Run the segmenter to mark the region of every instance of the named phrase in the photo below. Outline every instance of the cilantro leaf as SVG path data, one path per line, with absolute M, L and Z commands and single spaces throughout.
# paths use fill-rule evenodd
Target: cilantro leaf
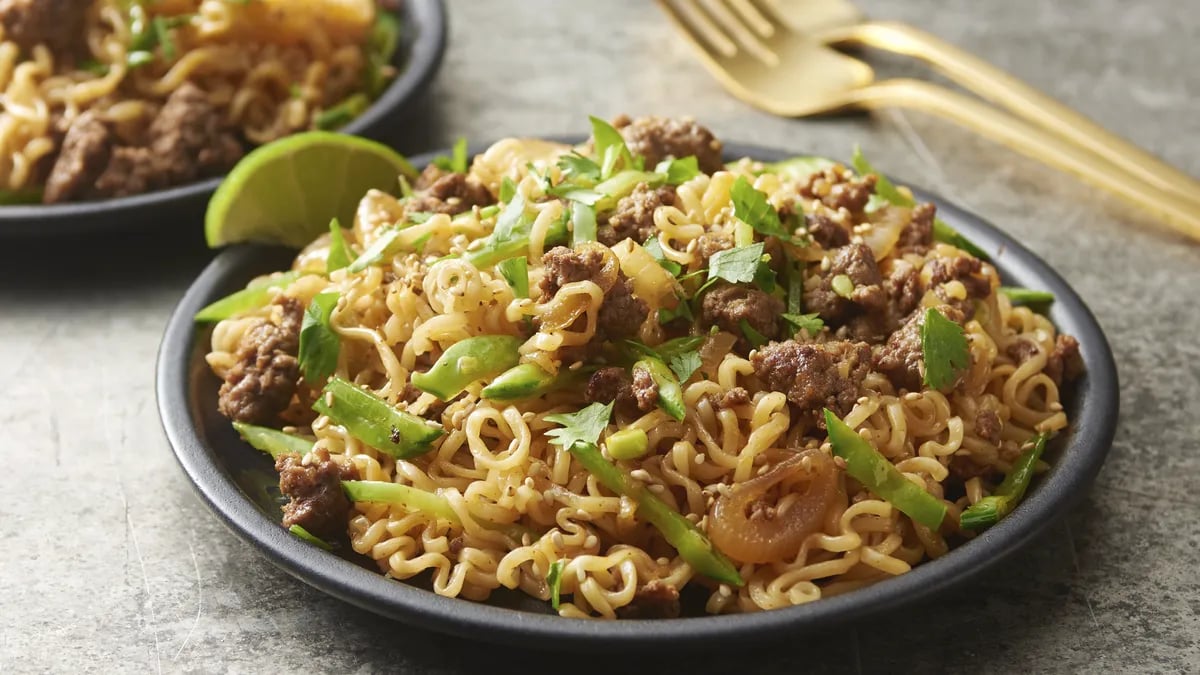
M 551 605 L 557 611 L 560 607 L 561 583 L 566 561 L 560 559 L 551 564 L 546 577 L 546 581 L 549 588 Z
M 780 316 L 797 331 L 803 330 L 807 331 L 810 336 L 814 336 L 822 330 L 824 324 L 818 313 L 800 314 L 788 313 L 784 313 Z
M 330 274 L 334 271 L 349 266 L 353 260 L 346 242 L 338 219 L 334 218 L 330 224 L 331 241 L 327 259 L 326 273 Z
M 562 198 L 572 202 L 584 204 L 588 206 L 594 206 L 606 196 L 602 193 L 588 188 L 580 188 L 568 183 L 564 183 L 557 186 L 551 187 L 545 191 L 549 195 Z
M 615 171 L 617 163 L 621 163 L 624 169 L 637 169 L 632 155 L 619 131 L 606 121 L 594 116 L 589 116 L 592 125 L 594 144 L 596 156 L 601 159 L 601 177 L 606 178 L 612 175 Z
M 575 182 L 586 181 L 593 184 L 601 181 L 601 166 L 591 159 L 575 152 L 559 157 L 557 165 L 562 172 L 564 182 Z
M 678 378 L 680 383 L 686 382 L 700 367 L 702 363 L 701 357 L 698 350 L 691 350 L 674 355 L 668 358 L 666 362 L 668 366 L 675 374 Z
M 750 226 L 755 231 L 765 235 L 774 236 L 784 239 L 791 239 L 791 234 L 782 223 L 777 212 L 768 201 L 766 195 L 754 188 L 744 176 L 739 176 L 733 185 L 730 192 L 735 211 L 735 216 Z
M 528 271 L 528 262 L 526 257 L 518 256 L 502 261 L 496 265 L 497 270 L 513 290 L 515 296 L 519 298 L 528 298 L 530 290 Z
M 874 174 L 877 178 L 874 194 L 891 204 L 904 207 L 911 207 L 915 204 L 914 200 L 906 196 L 885 176 L 877 171 L 864 156 L 860 147 L 856 145 L 853 152 L 852 164 L 856 172 L 861 175 Z M 989 260 L 988 255 L 976 245 L 939 218 L 934 218 L 933 235 L 935 240 L 950 244 L 982 260 Z M 880 208 L 880 204 L 876 201 L 872 210 Z
M 748 283 L 754 281 L 759 264 L 763 256 L 764 243 L 760 242 L 751 245 L 719 251 L 710 258 L 708 280 L 724 279 L 733 283 Z
M 801 264 L 789 264 L 786 269 L 786 276 L 788 285 L 787 294 L 787 312 L 794 315 L 798 315 L 802 313 L 803 301 L 803 276 Z
M 690 304 L 686 298 L 680 297 L 677 307 L 673 309 L 660 308 L 658 311 L 658 320 L 660 324 L 667 324 L 677 319 L 685 319 L 689 322 L 693 322 L 695 317 Z
M 777 286 L 777 277 L 776 273 L 767 263 L 770 258 L 769 254 L 763 257 L 755 271 L 754 284 L 767 293 L 774 293 Z
M 573 225 L 572 245 L 577 245 L 582 242 L 593 242 L 597 240 L 597 225 L 595 208 L 581 202 L 573 202 L 571 210 L 571 217 Z
M 338 302 L 339 294 L 335 292 L 316 294 L 306 310 L 300 332 L 298 358 L 300 368 L 304 375 L 304 379 L 313 385 L 322 386 L 329 377 L 336 370 L 340 347 L 340 339 L 330 325 L 330 317 Z
M 673 185 L 679 185 L 691 179 L 700 174 L 698 160 L 694 155 L 680 159 L 671 158 L 663 160 L 655 167 L 654 173 L 664 174 L 666 183 Z
M 960 372 L 968 367 L 970 362 L 968 343 L 962 327 L 957 323 L 947 318 L 935 308 L 929 308 L 926 312 L 921 326 L 920 333 L 925 370 L 924 375 L 924 383 L 933 389 L 940 390 L 954 384 Z
M 601 434 L 607 426 L 612 413 L 613 403 L 603 405 L 599 403 L 593 403 L 575 413 L 566 413 L 543 416 L 546 421 L 561 424 L 562 428 L 548 430 L 545 434 L 551 438 L 550 443 L 561 445 L 568 449 L 577 442 L 596 444 Z
M 1046 291 L 1042 291 L 1025 288 L 1001 286 L 999 292 L 1008 297 L 1013 304 L 1023 304 L 1027 305 L 1046 304 L 1052 303 L 1055 299 L 1054 293 Z
M 433 160 L 433 164 L 441 169 L 455 173 L 466 173 L 468 169 L 468 147 L 466 137 L 459 137 L 453 147 L 451 157 L 439 156 Z
M 666 258 L 658 236 L 652 236 L 643 244 L 643 248 L 666 270 L 673 276 L 677 276 L 682 270 L 681 265 Z

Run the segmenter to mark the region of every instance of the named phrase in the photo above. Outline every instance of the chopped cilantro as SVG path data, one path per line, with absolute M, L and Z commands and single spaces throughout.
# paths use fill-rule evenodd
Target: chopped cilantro
M 562 172 L 564 182 L 573 182 L 586 181 L 593 185 L 601 180 L 601 166 L 591 159 L 575 152 L 561 156 L 557 164 Z
M 947 318 L 935 308 L 929 308 L 925 314 L 920 333 L 925 370 L 924 375 L 924 384 L 938 391 L 954 384 L 961 371 L 968 367 L 970 362 L 968 342 L 961 326 Z
M 807 331 L 810 336 L 814 336 L 820 332 L 824 326 L 823 321 L 817 313 L 802 314 L 784 313 L 780 316 L 797 331 L 803 330 Z
M 680 159 L 670 158 L 662 161 L 655 167 L 654 171 L 664 175 L 667 184 L 678 185 L 688 181 L 700 174 L 697 157 L 692 156 Z
M 325 382 L 336 369 L 340 348 L 340 339 L 330 324 L 330 317 L 338 302 L 339 294 L 335 292 L 317 294 L 306 310 L 302 323 L 299 342 L 299 366 L 307 383 L 316 386 L 323 386 Z
M 708 280 L 724 279 L 733 283 L 748 283 L 754 281 L 760 261 L 762 260 L 764 244 L 759 242 L 752 245 L 723 250 L 716 253 L 710 258 L 709 263 Z
M 685 319 L 689 322 L 693 322 L 695 318 L 690 304 L 686 299 L 681 297 L 676 308 L 672 309 L 660 308 L 658 311 L 658 320 L 660 324 L 667 324 L 677 319 Z
M 681 265 L 666 258 L 658 236 L 655 235 L 650 237 L 642 246 L 659 264 L 673 276 L 678 276 L 682 269 Z
M 698 350 L 691 350 L 674 355 L 669 357 L 666 362 L 668 366 L 675 374 L 681 383 L 686 382 L 701 366 L 702 360 Z
M 778 237 L 782 239 L 791 239 L 791 233 L 782 223 L 776 210 L 768 201 L 766 195 L 754 188 L 744 176 L 739 176 L 733 185 L 730 192 L 735 211 L 735 216 L 759 233 L 765 235 Z
M 546 435 L 551 437 L 550 443 L 558 444 L 568 449 L 577 442 L 596 444 L 601 434 L 608 425 L 612 410 L 613 404 L 592 403 L 588 406 L 574 413 L 564 413 L 544 416 L 544 420 L 562 425 L 561 428 L 547 430 Z

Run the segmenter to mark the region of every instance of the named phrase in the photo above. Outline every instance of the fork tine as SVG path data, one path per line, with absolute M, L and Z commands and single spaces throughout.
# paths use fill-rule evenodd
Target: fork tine
M 754 29 L 747 26 L 739 16 L 722 0 L 698 0 L 698 4 L 706 10 L 716 24 L 723 27 L 728 34 L 742 47 L 745 52 L 769 66 L 777 65 L 779 59 L 757 36 Z
M 751 0 L 727 0 L 728 5 L 741 17 L 744 23 L 762 38 L 768 39 L 774 36 L 776 29 L 774 24 L 766 17 L 758 6 Z
M 659 0 L 659 4 L 695 44 L 706 51 L 714 58 L 732 58 L 738 53 L 738 46 L 695 4 L 694 0 Z

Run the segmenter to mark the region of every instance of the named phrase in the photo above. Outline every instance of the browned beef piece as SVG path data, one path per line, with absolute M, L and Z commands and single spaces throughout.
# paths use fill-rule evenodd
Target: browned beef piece
M 1063 382 L 1072 380 L 1082 372 L 1083 365 L 1079 350 L 1079 343 L 1073 336 L 1061 334 L 1057 336 L 1055 346 L 1048 358 L 1045 372 L 1056 384 L 1061 386 Z
M 1032 356 L 1038 352 L 1038 347 L 1035 342 L 1021 338 L 1019 338 L 1008 345 L 1005 351 L 1008 356 L 1019 366 L 1029 360 Z
M 999 444 L 1003 427 L 1003 424 L 999 416 L 994 410 L 984 408 L 979 410 L 976 416 L 974 429 L 976 434 L 981 438 L 994 445 Z
M 936 213 L 936 206 L 930 203 L 924 203 L 913 207 L 910 221 L 902 230 L 896 245 L 899 251 L 911 251 L 923 253 L 931 247 L 933 242 L 933 224 Z
M 167 186 L 168 175 L 158 170 L 158 158 L 152 149 L 143 147 L 118 146 L 113 151 L 108 164 L 97 179 L 91 192 L 93 196 L 114 197 L 130 196 L 144 193 Z
M 185 83 L 172 93 L 149 128 L 150 146 L 166 185 L 180 185 L 202 178 L 218 175 L 230 169 L 244 155 L 244 149 L 233 133 L 226 127 L 221 112 L 211 103 L 203 90 L 190 83 Z
M 632 294 L 632 283 L 623 273 L 618 271 L 617 280 L 605 294 L 604 302 L 600 308 L 595 339 L 599 340 L 628 338 L 634 336 L 650 312 L 645 302 Z M 601 251 L 590 247 L 578 251 L 560 246 L 547 251 L 543 256 L 544 275 L 540 283 L 543 299 L 550 299 L 564 284 L 597 278 L 604 264 L 604 257 Z
M 677 618 L 680 614 L 679 592 L 674 587 L 655 578 L 637 590 L 631 603 L 617 610 L 618 616 L 629 619 L 660 619 Z
M 83 30 L 90 0 L 0 0 L 0 23 L 3 27 L 6 38 L 16 43 L 26 52 L 39 44 L 44 44 L 59 58 L 68 58 L 80 54 L 80 49 L 86 47 Z
M 631 152 L 644 157 L 646 170 L 651 170 L 661 161 L 669 157 L 682 158 L 696 156 L 701 171 L 710 175 L 724 167 L 722 156 L 722 145 L 708 129 L 687 118 L 678 119 L 657 117 L 644 117 L 628 122 L 626 117 L 617 119 L 617 125 Z
M 114 142 L 113 133 L 95 112 L 89 111 L 83 113 L 71 123 L 62 144 L 62 148 L 47 180 L 42 201 L 48 204 L 66 202 L 81 198 L 90 192 L 95 181 L 105 169 L 110 159 Z
M 820 314 L 827 321 L 837 322 L 847 317 L 857 305 L 860 310 L 875 311 L 885 308 L 887 296 L 882 284 L 882 278 L 871 249 L 864 244 L 852 244 L 836 249 L 829 268 L 820 272 L 821 280 L 819 285 L 805 293 L 805 307 Z M 840 275 L 846 275 L 853 283 L 854 287 L 849 299 L 842 296 L 833 291 L 833 280 Z
M 304 308 L 298 300 L 286 297 L 276 302 L 282 307 L 282 318 L 278 324 L 265 319 L 248 330 L 239 341 L 236 354 L 238 361 L 229 372 L 219 392 L 219 408 L 221 413 L 232 420 L 255 424 L 269 423 L 287 407 L 296 391 L 299 372 L 297 357 L 300 330 Z
M 599 227 L 597 234 L 598 241 L 608 246 L 612 246 L 628 238 L 641 245 L 657 232 L 653 217 L 655 209 L 664 205 L 673 205 L 677 202 L 674 188 L 668 186 L 653 188 L 646 184 L 639 184 L 632 193 L 620 199 L 607 222 Z
M 923 291 L 919 272 L 916 267 L 903 260 L 893 260 L 889 275 L 882 281 L 887 299 L 887 305 L 884 310 L 859 314 L 852 317 L 837 332 L 838 336 L 875 343 L 885 341 L 889 335 L 897 329 L 909 314 L 918 306 L 923 295 Z
M 624 369 L 617 367 L 606 367 L 598 370 L 590 376 L 585 389 L 585 400 L 589 402 L 614 403 L 614 409 L 620 417 L 633 418 L 638 416 L 639 408 L 638 401 L 634 394 L 630 376 Z
M 964 455 L 953 455 L 947 468 L 952 475 L 963 481 L 978 477 L 988 478 L 994 476 L 998 476 L 1000 473 L 990 466 L 976 462 L 972 457 Z
M 751 359 L 756 374 L 770 390 L 786 393 L 789 402 L 802 412 L 819 413 L 824 406 L 841 416 L 849 412 L 860 395 L 861 383 L 871 369 L 871 349 L 866 343 L 846 341 L 803 344 L 791 340 L 772 344 L 758 350 Z
M 981 275 L 982 263 L 979 259 L 968 256 L 957 256 L 952 258 L 937 258 L 928 263 L 931 274 L 931 284 L 936 286 L 956 280 L 961 282 L 964 286 L 970 299 L 978 299 L 986 297 L 991 291 L 991 280 Z
M 812 239 L 826 249 L 832 249 L 848 245 L 850 241 L 850 232 L 827 215 L 818 213 L 806 215 L 806 223 L 808 232 Z
M 659 395 L 658 386 L 649 372 L 643 368 L 634 368 L 632 378 L 632 391 L 637 403 L 637 408 L 643 412 L 649 412 L 657 406 Z
M 783 302 L 760 289 L 748 286 L 721 282 L 705 293 L 702 302 L 702 319 L 707 326 L 715 325 L 735 335 L 742 336 L 741 322 L 745 321 L 751 328 L 769 339 L 773 339 L 778 336 L 780 315 L 786 310 Z M 744 347 L 748 346 L 743 336 L 740 340 Z
M 806 199 L 817 199 L 834 210 L 843 208 L 855 215 L 862 215 L 874 191 L 877 178 L 874 174 L 847 178 L 831 168 L 821 172 L 817 172 L 809 176 L 807 181 L 799 186 L 798 193 Z
M 697 250 L 706 265 L 708 260 L 719 251 L 733 248 L 734 243 L 731 237 L 723 234 L 706 233 L 697 238 Z
M 731 408 L 749 403 L 752 399 L 748 391 L 742 387 L 738 386 L 728 390 L 719 396 L 710 394 L 709 399 L 714 408 L 725 409 Z
M 327 449 L 317 448 L 312 453 L 306 466 L 301 456 L 293 453 L 283 454 L 276 459 L 276 468 L 280 475 L 280 492 L 291 500 L 283 508 L 284 513 L 282 523 L 286 527 L 299 525 L 312 534 L 327 540 L 343 539 L 347 529 L 351 505 L 342 488 L 341 480 L 358 480 L 358 473 L 352 465 L 344 465 L 331 459 Z
M 420 212 L 437 213 L 453 215 L 471 210 L 475 206 L 488 206 L 496 201 L 486 186 L 473 176 L 445 171 L 431 164 L 422 173 L 414 185 L 415 193 L 405 209 L 410 213 Z
M 923 383 L 923 356 L 920 333 L 925 313 L 921 311 L 914 311 L 903 325 L 890 336 L 885 344 L 879 347 L 875 355 L 875 368 L 885 374 L 897 389 L 904 389 L 915 392 L 921 391 Z M 944 305 L 937 308 L 947 319 L 961 323 L 965 320 L 963 313 L 954 307 Z

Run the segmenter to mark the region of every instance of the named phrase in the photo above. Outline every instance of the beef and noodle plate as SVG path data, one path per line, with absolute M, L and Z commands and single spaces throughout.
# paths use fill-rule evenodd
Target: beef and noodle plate
M 397 45 L 399 27 L 393 8 L 379 6 L 372 0 L 0 0 L 0 203 L 85 201 L 138 194 L 225 173 L 249 148 L 307 128 L 339 128 L 363 111 L 393 75 L 391 56 Z
M 609 123 L 593 118 L 593 137 L 579 147 L 517 137 L 498 142 L 469 162 L 462 151 L 402 180 L 401 198 L 373 190 L 364 196 L 349 229 L 336 225 L 297 256 L 291 270 L 264 277 L 202 314 L 216 323 L 206 361 L 221 380 L 218 406 L 251 444 L 274 455 L 284 498 L 283 525 L 315 545 L 348 547 L 397 580 L 424 574 L 438 594 L 482 601 L 498 588 L 519 589 L 570 617 L 666 617 L 679 615 L 681 593 L 709 613 L 745 612 L 801 604 L 864 587 L 944 554 L 1012 511 L 1038 470 L 1047 438 L 1068 425 L 1059 390 L 1081 368 L 1077 342 L 1021 302 L 1050 300 L 1042 292 L 1004 288 L 983 253 L 857 156 L 857 171 L 816 157 L 766 164 L 747 158 L 725 165 L 720 141 L 692 119 L 621 118 Z

